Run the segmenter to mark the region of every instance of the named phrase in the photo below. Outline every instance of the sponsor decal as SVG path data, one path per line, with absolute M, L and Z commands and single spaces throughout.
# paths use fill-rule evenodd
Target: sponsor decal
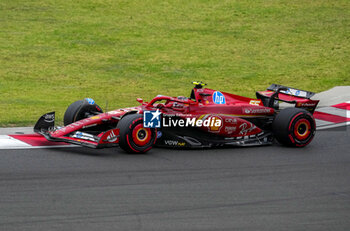
M 77 121 L 73 123 L 68 125 L 67 126 L 60 129 L 57 131 L 64 132 L 67 130 L 65 129 L 78 129 L 80 127 L 84 128 L 83 129 L 95 126 L 97 125 L 97 123 L 89 124 L 90 125 L 85 125 L 85 122 L 79 121 Z
M 176 140 L 166 140 L 163 142 L 167 145 L 174 146 L 185 146 L 186 143 L 184 142 L 180 142 Z
M 208 128 L 210 132 L 220 132 L 222 125 L 223 125 L 222 120 L 220 117 L 216 116 L 214 116 L 212 120 L 213 121 L 215 121 L 215 123 L 211 123 L 209 127 Z
M 317 104 L 315 103 L 302 103 L 300 102 L 296 105 L 299 107 L 313 107 Z
M 81 132 L 76 132 L 75 135 L 75 137 L 80 139 L 81 138 L 83 137 L 83 133 Z
M 258 100 L 250 100 L 249 104 L 259 106 L 261 104 L 261 100 L 260 99 Z
M 81 128 L 85 129 L 86 128 L 92 127 L 98 125 L 95 123 L 88 125 L 84 125 L 85 123 L 81 121 L 77 121 L 73 123 L 68 125 L 65 127 L 60 128 L 51 134 L 55 134 L 56 135 L 60 133 L 71 132 L 73 132 L 68 130 L 73 129 L 77 130 Z
M 235 132 L 236 132 L 237 128 L 238 127 L 226 126 L 225 128 L 225 132 L 229 134 L 231 134 Z
M 85 99 L 90 105 L 94 105 L 95 103 L 95 101 L 91 98 L 85 98 Z
M 80 139 L 87 140 L 95 142 L 95 139 L 93 135 L 87 133 L 83 133 L 83 132 L 78 131 L 74 133 L 71 137 L 79 139 L 81 141 Z
M 268 108 L 247 108 L 244 110 L 245 114 L 260 114 L 271 113 L 272 109 Z
M 99 137 L 98 142 L 99 144 L 110 143 L 118 143 L 119 139 L 118 141 L 119 133 L 119 129 L 112 129 L 100 134 Z
M 245 136 L 246 136 L 248 132 L 249 133 L 251 132 L 257 127 L 251 123 L 244 123 L 239 126 L 240 131 L 239 134 Z
M 97 125 L 95 122 L 94 124 L 83 126 L 83 129 L 95 126 Z
M 119 110 L 113 110 L 115 111 L 111 111 L 107 112 L 107 113 L 112 115 L 121 113 L 123 111 Z
M 162 132 L 161 131 L 157 131 L 157 139 L 161 138 L 162 136 Z
M 182 127 L 202 127 L 202 126 L 211 128 L 216 131 L 216 127 L 219 128 L 222 126 L 222 119 L 216 116 L 209 116 L 208 118 L 204 119 L 189 118 L 181 119 L 183 118 L 177 119 L 173 119 L 170 117 L 163 117 L 163 127 L 177 127 L 175 126 Z
M 44 117 L 44 121 L 48 123 L 50 123 L 54 122 L 55 118 L 55 114 L 46 114 Z
M 223 122 L 221 121 L 223 121 L 221 117 L 216 115 L 205 115 L 201 120 L 203 121 L 203 125 L 202 126 L 208 127 L 208 131 L 211 132 L 220 132 L 221 126 L 222 128 Z
M 225 118 L 225 122 L 228 123 L 233 124 L 237 124 L 237 119 L 235 118 Z
M 67 127 L 73 127 L 74 128 L 76 126 L 81 126 L 85 124 L 81 121 L 77 121 L 73 123 L 68 125 Z
M 100 118 L 100 116 L 92 116 L 94 117 L 89 117 L 90 119 L 95 120 Z
M 280 91 L 283 93 L 295 96 L 301 97 L 305 97 L 307 96 L 307 92 L 291 88 L 287 88 L 289 89 L 286 91 Z
M 300 94 L 300 90 L 296 90 L 288 88 L 287 92 L 286 90 L 287 93 L 295 96 L 299 96 Z
M 217 91 L 216 90 L 213 94 L 212 98 L 214 103 L 217 104 L 226 104 L 226 101 L 224 96 L 221 92 Z
M 184 115 L 181 114 L 177 115 L 170 115 L 164 114 L 162 117 L 162 113 L 158 111 L 144 111 L 143 118 L 143 127 L 148 128 L 174 127 L 208 127 L 212 131 L 219 131 L 223 124 L 221 117 L 214 115 L 203 115 L 198 118 L 188 116 L 187 114 L 185 118 L 180 118 Z M 172 116 L 179 116 L 173 120 Z
M 110 142 L 115 142 L 117 140 L 117 136 L 115 134 L 113 130 L 112 129 L 110 133 L 107 137 L 107 141 Z
M 148 128 L 160 128 L 161 126 L 161 115 L 162 113 L 157 110 L 155 111 L 144 111 L 143 116 L 143 127 Z

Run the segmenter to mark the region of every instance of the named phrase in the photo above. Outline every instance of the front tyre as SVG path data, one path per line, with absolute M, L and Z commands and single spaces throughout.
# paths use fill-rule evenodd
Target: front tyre
M 314 136 L 316 131 L 316 127 L 314 118 L 312 114 L 303 109 L 297 108 L 287 108 L 280 111 L 273 122 L 272 126 L 275 138 L 282 144 L 288 146 L 299 147 L 303 147 L 309 144 L 312 140 Z
M 128 115 L 120 120 L 117 126 L 120 130 L 119 131 L 120 139 L 119 144 L 122 149 L 129 153 L 145 153 L 151 149 L 156 141 L 157 135 L 157 130 L 150 128 L 143 128 L 143 118 L 141 114 L 132 114 Z
M 89 98 L 85 98 L 87 99 L 77 101 L 71 104 L 67 109 L 64 115 L 64 126 L 66 126 L 79 120 L 87 118 L 96 114 L 97 113 L 103 113 L 102 109 L 91 99 Z

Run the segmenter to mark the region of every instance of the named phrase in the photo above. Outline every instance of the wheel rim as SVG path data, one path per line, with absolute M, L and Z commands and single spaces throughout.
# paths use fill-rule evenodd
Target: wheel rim
M 151 132 L 150 128 L 144 128 L 142 124 L 138 124 L 133 130 L 132 134 L 132 138 L 135 144 L 139 146 L 144 146 L 148 144 L 151 139 Z
M 294 127 L 294 134 L 297 139 L 302 141 L 308 139 L 311 133 L 311 126 L 310 122 L 306 119 L 301 119 L 299 120 L 298 120 Z

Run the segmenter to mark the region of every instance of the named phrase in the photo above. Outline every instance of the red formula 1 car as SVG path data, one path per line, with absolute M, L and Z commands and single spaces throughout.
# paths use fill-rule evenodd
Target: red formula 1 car
M 303 147 L 309 144 L 314 137 L 316 128 L 314 119 L 312 115 L 319 101 L 310 99 L 315 93 L 272 84 L 266 91 L 256 92 L 257 99 L 249 98 L 205 88 L 202 82 L 194 82 L 195 86 L 191 92 L 190 97 L 174 97 L 159 95 L 148 102 L 137 99 L 141 106 L 119 109 L 103 113 L 102 109 L 90 98 L 74 102 L 69 106 L 64 115 L 64 127 L 55 127 L 55 113 L 51 112 L 41 116 L 34 128 L 35 132 L 41 134 L 51 141 L 65 142 L 93 148 L 98 148 L 118 146 L 130 153 L 144 153 L 148 151 L 154 146 L 189 148 L 196 148 L 226 146 L 247 146 L 272 144 L 275 138 L 283 145 L 298 147 Z M 295 106 L 280 110 L 279 105 L 281 101 Z

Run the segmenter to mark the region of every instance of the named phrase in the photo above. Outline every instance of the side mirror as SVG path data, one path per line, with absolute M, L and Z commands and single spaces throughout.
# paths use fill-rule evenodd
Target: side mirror
M 136 99 L 138 103 L 139 102 L 141 105 L 143 103 L 143 99 L 141 98 L 138 98 Z

